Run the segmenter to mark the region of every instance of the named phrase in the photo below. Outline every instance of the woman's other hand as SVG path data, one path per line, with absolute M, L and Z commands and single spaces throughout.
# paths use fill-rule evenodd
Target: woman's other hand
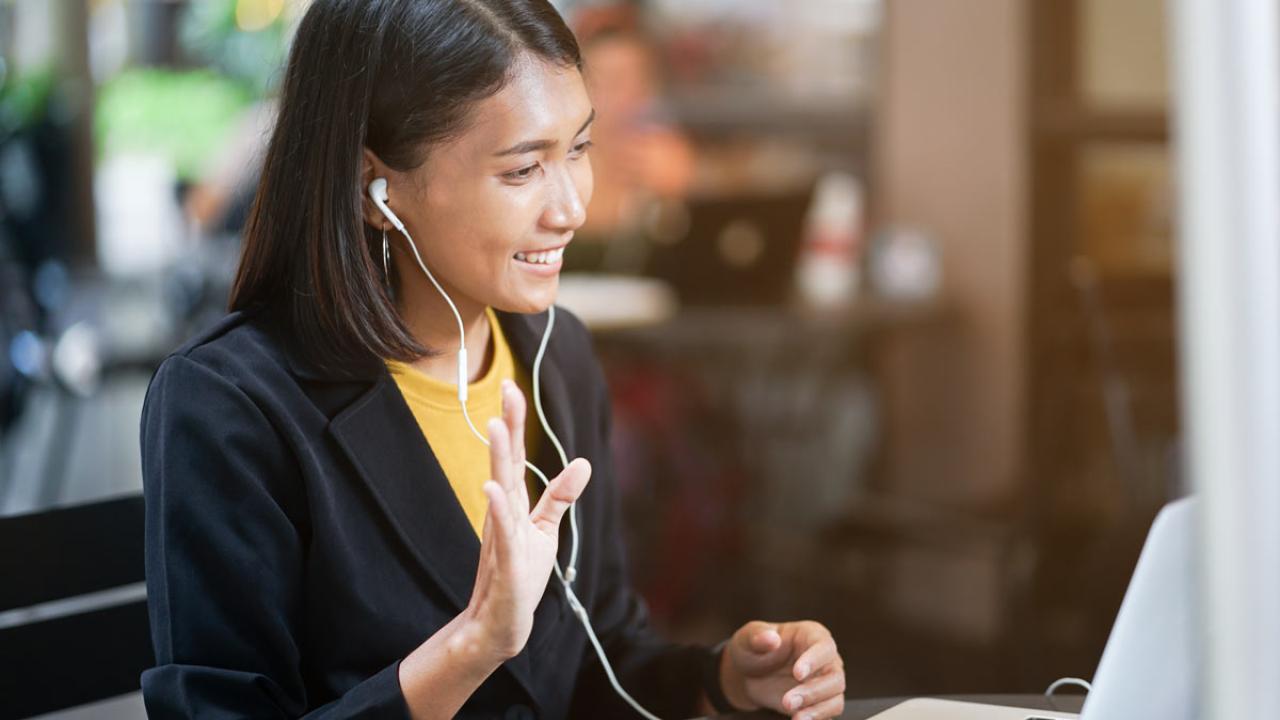
M 489 503 L 483 528 L 479 566 L 475 585 L 466 614 L 478 628 L 482 642 L 502 659 L 513 657 L 525 646 L 532 628 L 534 610 L 542 597 L 557 557 L 560 522 L 572 503 L 578 499 L 589 481 L 592 469 L 585 459 L 576 459 L 547 486 L 532 511 L 525 481 L 524 429 L 526 410 L 525 398 L 513 382 L 504 380 L 502 390 L 503 419 L 491 419 L 488 425 L 492 479 L 485 483 L 484 490 Z
M 809 621 L 778 623 L 752 621 L 736 631 L 725 648 L 720 667 L 720 680 L 727 699 L 736 707 L 744 709 L 768 708 L 798 720 L 820 720 L 839 717 L 844 707 L 845 676 L 843 663 L 830 632 L 820 623 Z

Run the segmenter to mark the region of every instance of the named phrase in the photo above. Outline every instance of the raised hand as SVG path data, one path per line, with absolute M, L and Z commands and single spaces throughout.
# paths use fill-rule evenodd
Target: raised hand
M 514 657 L 525 646 L 532 628 L 533 612 L 544 593 L 557 555 L 560 523 L 570 505 L 578 499 L 589 481 L 592 468 L 585 459 L 577 458 L 547 486 L 532 511 L 525 481 L 525 462 L 524 429 L 526 410 L 525 398 L 513 382 L 504 381 L 502 388 L 503 419 L 491 419 L 488 425 L 492 479 L 485 483 L 484 490 L 489 503 L 483 528 L 480 557 L 475 586 L 466 612 L 481 630 L 483 642 L 502 658 Z

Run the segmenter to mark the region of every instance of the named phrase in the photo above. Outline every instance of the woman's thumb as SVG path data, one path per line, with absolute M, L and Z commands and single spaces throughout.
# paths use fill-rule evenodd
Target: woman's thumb
M 530 516 L 533 523 L 546 531 L 554 530 L 572 503 L 577 501 L 584 490 L 591 476 L 591 467 L 588 461 L 582 458 L 577 458 L 568 465 L 562 473 L 549 483 Z
M 775 624 L 762 621 L 751 621 L 736 631 L 729 646 L 733 649 L 732 656 L 737 667 L 748 675 L 758 675 L 772 671 L 778 663 L 776 655 L 782 644 L 782 639 Z
M 760 623 L 748 631 L 748 648 L 753 652 L 759 654 L 767 654 L 777 649 L 781 643 L 781 638 L 775 626 L 765 623 Z

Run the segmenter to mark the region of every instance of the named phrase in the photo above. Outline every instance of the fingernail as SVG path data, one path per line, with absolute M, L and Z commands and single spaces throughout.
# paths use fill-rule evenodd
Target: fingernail
M 789 709 L 794 710 L 800 708 L 803 703 L 803 696 L 799 694 L 794 694 L 789 699 L 787 705 Z
M 797 666 L 797 671 L 801 680 L 805 679 L 809 674 L 810 669 L 808 664 L 803 663 Z

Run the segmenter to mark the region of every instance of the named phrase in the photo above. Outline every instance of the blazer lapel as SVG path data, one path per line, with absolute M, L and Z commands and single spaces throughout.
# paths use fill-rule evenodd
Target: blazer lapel
M 381 509 L 423 569 L 432 578 L 459 612 L 466 608 L 472 592 L 478 563 L 480 544 L 451 487 L 383 360 L 371 353 L 325 365 L 299 345 L 286 320 L 269 313 L 263 318 L 280 340 L 284 358 L 293 374 L 302 380 L 312 398 L 326 408 L 342 407 L 329 423 L 329 431 L 371 491 Z
M 373 380 L 373 386 L 333 418 L 329 430 L 355 467 L 391 523 L 425 571 L 439 585 L 460 613 L 469 603 L 479 560 L 480 544 L 449 483 L 394 380 L 380 363 L 343 368 L 341 374 L 349 379 Z M 533 630 L 526 649 L 505 664 L 537 704 L 542 705 L 533 676 L 529 650 L 566 618 L 573 619 L 558 580 L 553 574 L 535 612 Z M 573 459 L 578 445 L 565 376 L 550 356 L 550 347 L 540 369 L 540 392 L 547 417 L 569 459 Z M 500 312 L 496 313 L 518 362 L 532 375 L 533 363 L 548 315 L 533 316 Z M 561 472 L 560 457 L 544 432 L 534 460 L 549 480 Z M 561 567 L 567 567 L 573 539 L 567 517 L 561 525 L 558 559 Z M 290 354 L 290 365 L 304 377 L 325 379 L 324 373 L 296 354 Z M 527 421 L 540 424 L 530 397 Z
M 393 379 L 385 371 L 367 393 L 332 420 L 330 430 L 372 492 L 381 508 L 420 563 L 461 612 L 468 604 L 474 585 L 479 557 L 480 543 L 449 483 Z

